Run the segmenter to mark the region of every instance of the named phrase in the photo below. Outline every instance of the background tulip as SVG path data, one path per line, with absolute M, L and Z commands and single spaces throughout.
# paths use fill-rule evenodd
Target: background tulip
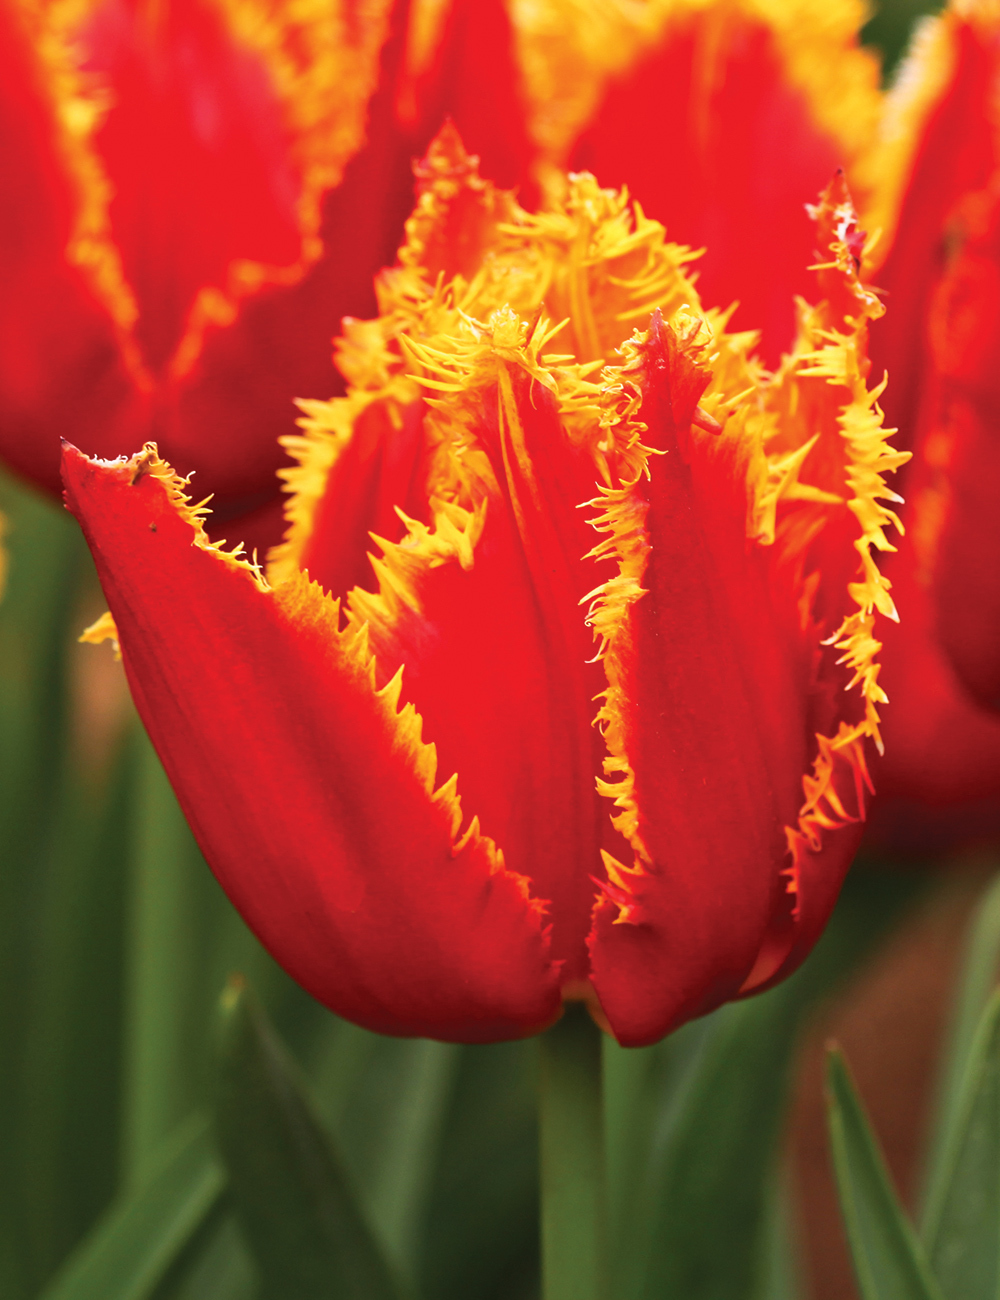
M 1000 723 L 991 704 L 996 666 L 996 512 L 989 504 L 1000 490 L 996 461 L 996 425 L 991 395 L 998 345 L 991 286 L 995 278 L 992 189 L 999 156 L 991 106 L 997 80 L 1000 29 L 989 5 L 953 6 L 922 29 L 886 107 L 882 138 L 874 153 L 876 182 L 870 219 L 883 232 L 871 278 L 884 292 L 888 311 L 872 330 L 872 363 L 892 376 L 885 398 L 886 418 L 915 457 L 899 477 L 906 534 L 886 568 L 909 630 L 887 629 L 883 682 L 896 707 L 887 720 L 887 752 L 875 775 L 881 798 L 874 828 L 878 837 L 911 851 L 995 834 L 1000 822 Z
M 197 468 L 201 490 L 216 494 L 217 522 L 260 512 L 242 524 L 247 537 L 265 544 L 281 535 L 274 474 L 295 396 L 336 391 L 329 345 L 343 315 L 371 311 L 371 275 L 392 258 L 411 202 L 411 160 L 449 113 L 508 184 L 524 174 L 529 158 L 507 15 L 499 3 L 325 5 L 245 4 L 222 8 L 197 0 L 158 6 L 116 0 L 70 7 L 3 2 L 2 162 L 7 196 L 0 242 L 5 287 L 0 328 L 0 451 L 9 467 L 58 492 L 58 438 L 72 426 L 78 443 L 98 455 L 125 454 L 153 435 L 185 474 Z

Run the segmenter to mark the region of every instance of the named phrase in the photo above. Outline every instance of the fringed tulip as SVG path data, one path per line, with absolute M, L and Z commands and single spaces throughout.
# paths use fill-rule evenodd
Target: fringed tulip
M 815 208 L 813 306 L 800 305 L 796 343 L 773 376 L 755 359 L 756 335 L 729 331 L 730 312 L 704 306 L 690 274 L 693 257 L 626 198 L 585 174 L 569 177 L 551 208 L 535 216 L 483 179 L 448 129 L 420 169 L 422 193 L 397 265 L 378 279 L 379 319 L 348 324 L 338 350 L 347 396 L 305 403 L 305 434 L 292 442 L 290 533 L 266 571 L 210 543 L 180 480 L 151 446 L 128 460 L 96 460 L 66 446 L 66 499 L 89 539 L 111 610 L 90 638 L 116 634 L 136 702 L 210 865 L 252 928 L 300 983 L 338 1013 L 378 1031 L 476 1042 L 530 1034 L 552 1021 L 564 999 L 584 999 L 623 1044 L 650 1043 L 686 1019 L 778 981 L 801 961 L 825 924 L 859 839 L 869 785 L 866 751 L 879 743 L 878 627 L 896 614 L 876 559 L 895 520 L 884 475 L 907 459 L 888 445 L 866 359 L 866 327 L 883 309 L 857 277 L 860 238 L 842 177 Z
M 5 178 L 0 237 L 0 452 L 8 466 L 54 492 L 59 490 L 59 437 L 68 430 L 85 450 L 105 456 L 131 451 L 152 436 L 184 474 L 197 468 L 200 489 L 215 493 L 217 523 L 273 502 L 279 524 L 275 474 L 283 458 L 276 438 L 292 426 L 295 396 L 339 391 L 329 349 L 344 314 L 372 311 L 371 278 L 393 255 L 412 202 L 411 163 L 449 112 L 496 173 L 512 183 L 524 175 L 530 158 L 507 17 L 500 0 L 303 0 L 70 0 L 0 0 L 0 170 Z
M 887 630 L 882 682 L 894 705 L 887 718 L 885 760 L 876 768 L 876 783 L 885 800 L 885 838 L 898 842 L 918 818 L 925 850 L 938 839 L 972 839 L 1000 828 L 1000 531 L 1000 318 L 997 307 L 1000 290 L 1000 140 L 993 110 L 1000 83 L 1000 17 L 992 4 L 965 0 L 922 27 L 887 107 L 884 140 L 873 160 L 878 179 L 869 220 L 883 228 L 881 263 L 870 272 L 890 310 L 872 327 L 872 365 L 890 375 L 885 405 L 887 422 L 898 427 L 898 442 L 915 456 L 900 478 L 906 536 L 886 567 L 906 626 Z M 932 806 L 939 807 L 937 831 L 926 819 Z

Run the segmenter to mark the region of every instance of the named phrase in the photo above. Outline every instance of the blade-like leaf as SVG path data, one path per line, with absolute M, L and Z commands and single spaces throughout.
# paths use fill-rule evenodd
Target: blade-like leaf
M 199 1116 L 184 1124 L 165 1146 L 145 1183 L 136 1193 L 113 1206 L 44 1293 L 42 1300 L 146 1300 L 217 1202 L 225 1184 L 222 1170 L 212 1148 L 208 1122 Z
M 227 1200 L 224 1196 L 217 1208 L 195 1236 L 156 1290 L 150 1300 L 258 1300 L 259 1280 L 256 1267 L 247 1250 L 242 1234 Z
M 611 1089 L 620 1088 L 622 1072 L 636 1070 L 643 1052 L 656 1055 L 644 1084 L 624 1100 L 629 1122 L 621 1122 L 622 1104 L 609 1105 L 609 1160 L 617 1250 L 613 1267 L 622 1300 L 660 1300 L 664 1296 L 683 1296 L 685 1300 L 745 1300 L 760 1283 L 767 1203 L 796 1045 L 805 1016 L 865 955 L 922 886 L 915 876 L 867 870 L 852 874 L 828 930 L 810 958 L 789 980 L 763 995 L 724 1007 L 705 1020 L 686 1026 L 658 1047 L 633 1052 L 608 1048 L 617 1065 L 609 1074 Z M 624 1159 L 617 1145 L 623 1141 L 632 1147 Z M 649 1086 L 660 1089 L 650 1108 Z M 645 1140 L 635 1141 L 635 1125 Z
M 332 1134 L 365 1214 L 391 1262 L 405 1278 L 416 1276 L 424 1235 L 420 1230 L 439 1154 L 441 1133 L 454 1088 L 461 1050 L 457 1045 L 418 1039 L 398 1039 L 375 1034 L 328 1014 L 324 1025 L 304 1055 L 319 1114 Z
M 857 1280 L 863 1300 L 941 1300 L 941 1292 L 930 1271 L 921 1244 L 894 1191 L 884 1161 L 839 1049 L 829 1053 L 827 1078 L 828 1120 L 838 1193 Z
M 754 1289 L 749 1300 L 797 1300 L 802 1294 L 801 1275 L 801 1263 L 793 1215 L 793 1196 L 787 1169 L 777 1170 L 770 1183 L 765 1203 L 765 1219 L 760 1241 L 759 1269 Z
M 951 1017 L 938 1088 L 933 1131 L 927 1161 L 923 1198 L 923 1234 L 926 1240 L 927 1216 L 934 1201 L 939 1199 L 941 1186 L 955 1145 L 957 1129 L 963 1121 L 962 1099 L 966 1074 L 974 1038 L 1000 971 L 1000 878 L 985 891 L 976 909 L 965 946 L 962 967 Z
M 439 1300 L 503 1300 L 536 1294 L 539 1265 L 539 1186 L 537 1108 L 538 1075 L 537 1045 L 531 1040 L 461 1048 L 455 1085 L 446 1114 L 428 1208 L 421 1227 L 421 1294 Z
M 22 1082 L 22 1099 L 15 1116 L 21 1142 L 21 1176 L 8 1164 L 4 1174 L 17 1188 L 32 1226 L 32 1253 L 47 1282 L 117 1194 L 122 1042 L 123 924 L 127 852 L 133 797 L 134 752 L 124 745 L 107 768 L 86 782 L 74 768 L 63 781 L 63 796 L 54 810 L 52 842 L 36 863 L 40 881 L 38 908 L 30 921 L 35 955 L 22 996 L 27 1014 L 23 1041 L 17 1060 Z
M 63 780 L 67 735 L 65 660 L 77 584 L 84 569 L 85 544 L 65 512 L 0 474 L 0 503 L 9 562 L 7 587 L 0 604 L 0 993 L 0 1258 L 0 1292 L 6 1300 L 25 1300 L 36 1295 L 71 1242 L 100 1209 L 113 1188 L 115 1154 L 112 1148 L 89 1169 L 82 1196 L 67 1195 L 60 1207 L 39 1200 L 39 1186 L 28 1186 L 34 1177 L 33 1152 L 26 1144 L 25 1113 L 62 1109 L 66 1098 L 54 1095 L 68 1078 L 64 1072 L 42 1100 L 35 1096 L 31 1064 L 26 1066 L 42 952 L 48 941 L 52 883 L 46 860 L 64 793 Z M 106 1112 L 95 1117 L 97 1128 L 103 1124 Z
M 1000 992 L 996 992 L 986 1008 L 968 1057 L 964 1082 L 955 1108 L 957 1116 L 950 1147 L 942 1156 L 938 1181 L 931 1187 L 924 1227 L 924 1239 L 931 1264 L 947 1300 L 995 1300 L 1000 1291 Z
M 233 1202 L 262 1277 L 265 1295 L 277 1300 L 398 1300 L 399 1288 L 361 1212 L 339 1161 L 302 1088 L 298 1072 L 241 980 L 232 980 L 223 998 L 223 1033 L 216 1128 L 230 1180 Z

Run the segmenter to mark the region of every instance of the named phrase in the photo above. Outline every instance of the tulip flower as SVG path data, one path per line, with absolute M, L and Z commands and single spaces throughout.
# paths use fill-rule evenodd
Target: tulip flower
M 350 387 L 343 398 L 305 403 L 306 429 L 294 450 L 290 533 L 267 570 L 207 541 L 200 510 L 154 447 L 113 462 L 65 448 L 66 500 L 88 537 L 111 610 L 90 638 L 117 635 L 135 701 L 209 862 L 251 927 L 297 980 L 339 1014 L 378 1031 L 477 1042 L 534 1033 L 555 1018 L 564 999 L 584 999 L 623 1044 L 645 1044 L 724 1001 L 766 987 L 797 966 L 822 929 L 859 839 L 868 787 L 866 749 L 879 744 L 878 624 L 896 613 L 876 560 L 895 521 L 885 475 L 907 459 L 888 445 L 866 356 L 866 326 L 883 308 L 857 277 L 861 237 L 840 175 L 815 209 L 815 305 L 801 304 L 796 344 L 773 377 L 755 359 L 756 335 L 729 331 L 730 311 L 704 307 L 689 270 L 695 257 L 620 193 L 580 173 L 536 216 L 481 177 L 452 129 L 444 130 L 420 170 L 422 192 L 397 266 L 378 279 L 379 318 L 347 324 L 338 359 Z
M 5 194 L 0 226 L 0 454 L 9 466 L 52 492 L 59 492 L 59 436 L 69 428 L 82 447 L 104 456 L 130 452 L 152 436 L 184 473 L 197 468 L 200 488 L 216 494 L 218 521 L 277 501 L 278 435 L 293 428 L 295 396 L 339 391 L 329 347 L 343 314 L 372 311 L 371 276 L 394 255 L 412 199 L 411 163 L 448 112 L 508 184 L 520 178 L 529 158 L 506 14 L 497 0 L 454 0 L 454 4 L 288 0 L 172 0 L 167 4 L 122 0 L 30 5 L 0 2 L 0 162 Z
M 650 0 L 640 5 L 605 4 L 600 0 L 537 0 L 513 7 L 529 103 L 529 125 L 545 165 L 571 170 L 588 169 L 605 185 L 625 186 L 649 215 L 664 223 L 672 240 L 706 250 L 698 268 L 700 293 L 707 302 L 736 303 L 733 326 L 761 330 L 761 356 L 774 367 L 795 338 L 795 294 L 809 297 L 815 238 L 806 209 L 839 166 L 845 169 L 855 199 L 864 213 L 872 186 L 870 159 L 882 110 L 878 57 L 857 42 L 866 7 L 855 0 L 834 0 L 819 7 L 808 0 L 741 0 L 726 4 L 689 0 Z
M 915 456 L 900 478 L 906 536 L 886 566 L 906 627 L 887 629 L 882 681 L 893 703 L 886 725 L 886 757 L 875 770 L 876 784 L 886 798 L 892 837 L 914 818 L 913 800 L 939 808 L 940 832 L 949 840 L 996 831 L 1000 765 L 1000 720 L 995 713 L 1000 685 L 1000 535 L 995 504 L 1000 488 L 1000 440 L 997 435 L 996 373 L 1000 355 L 996 300 L 1000 248 L 997 241 L 997 168 L 1000 156 L 992 108 L 1000 78 L 1000 23 L 989 5 L 956 4 L 921 30 L 887 107 L 885 138 L 875 157 L 877 184 L 870 219 L 883 229 L 880 263 L 871 272 L 890 310 L 871 329 L 873 365 L 891 376 L 885 399 L 887 422 L 899 428 L 898 442 Z M 958 825 L 948 809 L 963 809 Z

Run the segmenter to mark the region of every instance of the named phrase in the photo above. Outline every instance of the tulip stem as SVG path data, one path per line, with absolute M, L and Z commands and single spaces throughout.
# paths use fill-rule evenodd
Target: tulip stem
M 605 1225 L 605 1180 L 600 1032 L 581 1003 L 569 1003 L 562 1018 L 541 1037 L 540 1086 L 541 1222 L 543 1300 L 606 1300 Z

